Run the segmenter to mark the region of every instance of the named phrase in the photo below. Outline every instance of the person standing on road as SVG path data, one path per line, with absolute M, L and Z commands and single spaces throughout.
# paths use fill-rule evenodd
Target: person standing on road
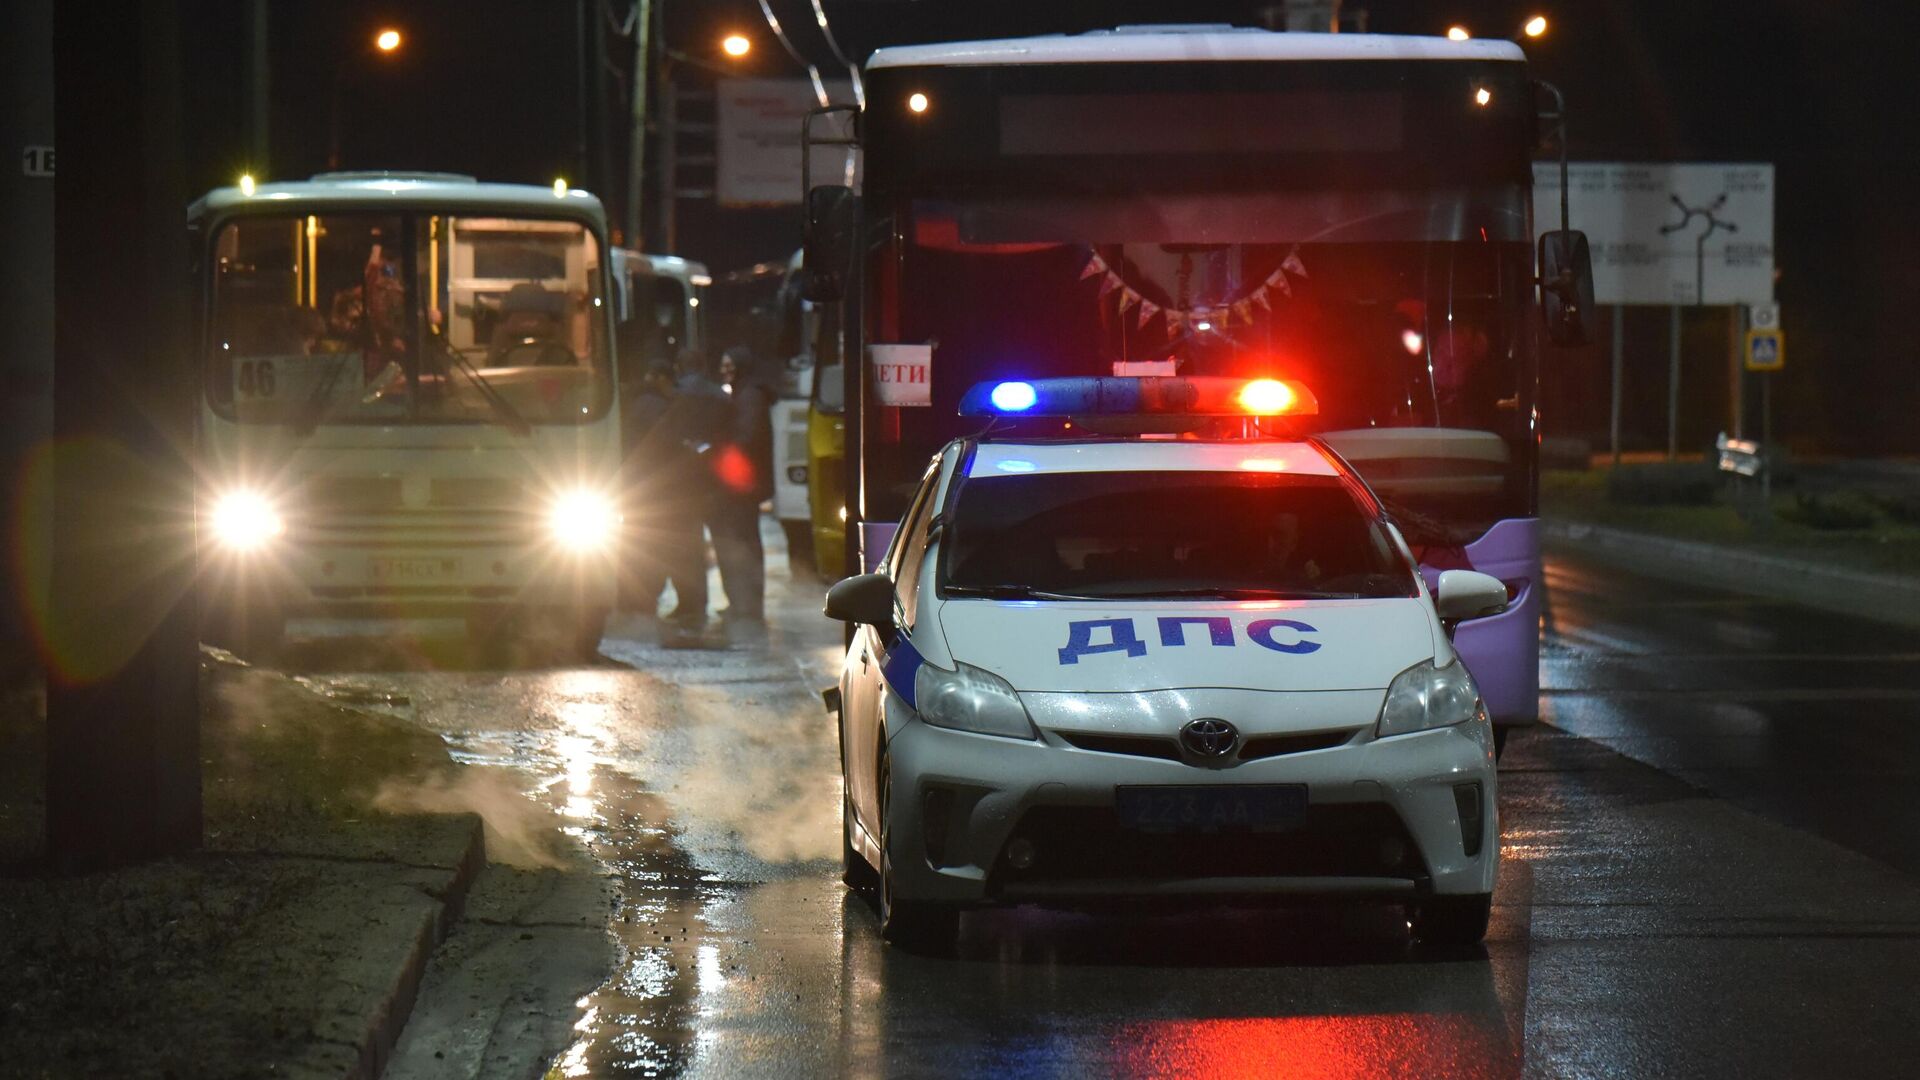
M 731 405 L 728 433 L 714 457 L 716 483 L 707 521 L 728 606 L 721 614 L 726 624 L 751 628 L 764 624 L 765 558 L 760 535 L 760 504 L 772 495 L 772 395 L 747 348 L 739 345 L 723 353 L 719 374 Z
M 724 428 L 726 402 L 723 392 L 700 371 L 699 358 L 683 353 L 673 370 L 660 363 L 649 369 L 646 384 L 629 412 L 635 434 L 632 472 L 636 506 L 633 525 L 634 565 L 628 569 L 633 583 L 632 603 L 643 612 L 654 613 L 668 581 L 674 586 L 675 609 L 661 617 L 683 634 L 701 635 L 707 623 L 706 541 L 702 529 L 712 485 L 708 455 Z
M 675 463 L 670 504 L 662 508 L 663 527 L 671 538 L 668 555 L 678 603 L 669 618 L 682 632 L 698 635 L 705 631 L 707 617 L 706 540 L 703 528 L 710 511 L 716 485 L 713 458 L 729 432 L 730 406 L 725 389 L 710 376 L 704 355 L 687 348 L 676 357 L 676 377 L 663 423 Z

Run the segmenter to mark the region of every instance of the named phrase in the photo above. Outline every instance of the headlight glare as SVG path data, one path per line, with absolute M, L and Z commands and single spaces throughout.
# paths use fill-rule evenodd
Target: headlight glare
M 285 524 L 268 499 L 257 492 L 246 490 L 234 490 L 221 495 L 213 504 L 210 520 L 213 535 L 223 545 L 233 550 L 250 551 L 262 547 L 284 532 Z
M 610 547 L 618 533 L 623 518 L 614 500 L 603 494 L 588 490 L 575 490 L 562 494 L 554 500 L 549 513 L 549 526 L 554 540 L 563 547 L 578 552 L 602 551 Z
M 1445 667 L 1436 667 L 1432 661 L 1423 662 L 1398 674 L 1390 685 L 1377 724 L 1377 736 L 1384 737 L 1461 724 L 1483 714 L 1484 710 L 1477 686 L 1465 666 L 1457 658 Z
M 914 686 L 917 710 L 922 720 L 934 726 L 991 735 L 1032 740 L 1035 736 L 1032 723 L 1014 688 L 1004 680 L 990 672 L 960 662 L 952 672 L 923 663 L 916 673 Z

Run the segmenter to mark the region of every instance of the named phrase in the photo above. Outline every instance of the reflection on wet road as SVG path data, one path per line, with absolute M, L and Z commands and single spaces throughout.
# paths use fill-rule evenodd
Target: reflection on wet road
M 616 886 L 620 965 L 611 981 L 583 1000 L 576 1041 L 553 1067 L 557 1076 L 1032 1075 L 1397 1076 L 1883 1074 L 1920 1029 L 1920 1006 L 1888 991 L 1920 963 L 1920 892 L 1905 875 L 1742 810 L 1696 786 L 1551 728 L 1515 740 L 1501 778 L 1506 861 L 1487 947 L 1462 956 L 1410 949 L 1398 914 L 1386 909 L 1214 910 L 1096 917 L 1023 909 L 966 916 L 957 959 L 929 959 L 881 946 L 870 909 L 839 884 L 836 735 L 816 696 L 836 667 L 838 629 L 818 618 L 818 587 L 772 574 L 770 640 L 718 649 L 663 649 L 641 621 L 617 622 L 593 662 L 532 650 L 510 669 L 476 668 L 430 634 L 385 652 L 339 635 L 295 648 L 288 662 L 323 692 L 355 695 L 439 732 L 472 768 L 510 770 L 546 822 L 586 841 Z M 1741 609 L 1704 602 L 1660 617 L 1708 621 L 1676 631 L 1707 657 L 1652 664 L 1650 655 L 1673 647 L 1623 609 L 1609 616 L 1592 568 L 1556 563 L 1558 636 L 1550 640 L 1546 699 L 1551 717 L 1653 760 L 1626 740 L 1650 737 L 1663 716 L 1688 733 L 1672 754 L 1744 746 L 1775 700 L 1728 693 L 1724 674 L 1791 662 L 1746 659 L 1827 648 L 1784 640 Z M 1853 652 L 1852 667 L 1891 674 L 1904 662 L 1885 643 Z M 1804 689 L 1893 688 L 1914 684 L 1829 673 Z M 1911 745 L 1877 768 L 1912 768 Z

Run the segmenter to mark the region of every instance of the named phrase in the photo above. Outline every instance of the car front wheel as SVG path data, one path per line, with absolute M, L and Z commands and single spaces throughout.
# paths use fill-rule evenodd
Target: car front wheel
M 951 905 L 904 899 L 896 894 L 892 857 L 891 764 L 883 754 L 880 772 L 881 854 L 879 909 L 882 939 L 909 952 L 947 956 L 954 950 L 958 933 L 959 909 Z

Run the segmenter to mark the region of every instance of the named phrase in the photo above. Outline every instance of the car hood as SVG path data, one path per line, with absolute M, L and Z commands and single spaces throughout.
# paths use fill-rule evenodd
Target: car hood
M 1385 688 L 1396 674 L 1435 655 L 1434 624 L 1424 599 L 1416 598 L 1265 603 L 946 601 L 938 618 L 951 658 L 998 674 L 1020 691 L 1098 693 L 1205 687 L 1277 691 L 1375 690 Z

